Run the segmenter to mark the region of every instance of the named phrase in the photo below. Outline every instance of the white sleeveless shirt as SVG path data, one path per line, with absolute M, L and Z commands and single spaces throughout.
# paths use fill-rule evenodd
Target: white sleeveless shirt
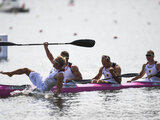
M 154 75 L 157 74 L 158 71 L 156 67 L 156 63 L 152 64 L 153 65 L 146 64 L 145 69 L 145 73 L 148 75 L 146 76 L 150 75 Z
M 158 71 L 156 67 L 156 63 L 158 62 L 155 62 L 155 63 L 151 65 L 147 64 L 146 64 L 145 68 L 145 72 L 147 76 L 150 75 L 156 75 Z M 155 76 L 151 77 L 150 79 L 146 78 L 145 81 L 152 82 L 160 82 L 160 78 Z
M 105 66 L 102 70 L 102 74 L 103 74 L 105 79 L 108 79 L 109 80 L 104 80 L 111 83 L 118 84 L 117 80 L 116 82 L 115 80 L 109 71 L 109 68 L 106 69 Z M 112 78 L 110 79 L 107 78 Z
M 71 70 L 72 64 L 70 63 L 65 67 L 64 76 L 64 83 L 66 83 L 66 80 L 72 78 L 76 77 L 75 76 L 72 72 Z
M 57 85 L 57 80 L 53 77 L 58 73 L 65 73 L 62 71 L 58 71 L 60 70 L 54 69 L 52 68 L 49 74 L 45 79 L 44 82 L 43 91 L 50 91 L 48 90 L 52 89 L 53 86 Z

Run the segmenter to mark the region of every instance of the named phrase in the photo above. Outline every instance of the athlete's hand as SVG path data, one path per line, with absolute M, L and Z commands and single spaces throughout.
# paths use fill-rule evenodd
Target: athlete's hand
M 149 80 L 152 76 L 153 75 L 148 75 L 147 77 Z
M 109 72 L 112 74 L 114 72 L 114 68 L 112 66 L 110 69 L 109 67 Z
M 132 81 L 132 80 L 128 80 L 127 83 L 133 82 Z
M 71 82 L 73 81 L 70 79 L 66 79 L 65 83 L 66 81 L 66 83 Z
M 43 44 L 45 48 L 48 48 L 48 42 L 44 42 Z

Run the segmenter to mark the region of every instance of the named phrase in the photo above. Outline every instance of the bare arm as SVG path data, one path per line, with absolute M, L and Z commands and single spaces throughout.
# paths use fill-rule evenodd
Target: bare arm
M 92 79 L 100 79 L 102 75 L 102 71 L 103 67 L 102 66 L 99 70 L 98 74 Z
M 121 81 L 121 78 L 116 77 L 121 75 L 121 69 L 119 65 L 116 65 L 114 69 L 112 66 L 109 70 L 116 82 L 117 81 L 120 85 Z
M 54 59 L 54 58 L 50 51 L 49 52 L 48 46 L 48 42 L 45 42 L 44 45 L 45 51 L 48 58 L 53 65 Z
M 142 67 L 142 69 L 138 76 L 135 77 L 129 81 L 126 82 L 129 82 L 134 81 L 138 79 L 143 77 L 145 73 L 145 63 Z
M 72 79 L 76 80 L 82 80 L 82 76 L 77 66 L 72 66 L 71 70 L 75 76 L 76 77 Z
M 56 94 L 60 94 L 62 91 L 63 81 L 64 77 L 63 73 L 59 73 L 57 77 L 57 89 Z
M 68 82 L 74 80 L 82 80 L 82 76 L 77 66 L 73 66 L 72 65 L 71 70 L 75 77 L 74 78 L 70 78 L 65 81 Z

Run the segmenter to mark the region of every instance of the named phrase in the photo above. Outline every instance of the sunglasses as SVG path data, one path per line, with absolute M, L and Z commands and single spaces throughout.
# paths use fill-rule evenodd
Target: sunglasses
M 150 54 L 146 54 L 147 57 L 154 56 Z

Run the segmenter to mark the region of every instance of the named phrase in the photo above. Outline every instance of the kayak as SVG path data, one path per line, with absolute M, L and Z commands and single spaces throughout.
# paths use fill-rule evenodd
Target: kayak
M 148 87 L 155 87 L 159 86 L 160 88 L 160 82 L 137 82 L 139 81 L 135 82 L 120 84 L 98 84 L 94 83 L 84 84 L 80 84 L 66 85 L 68 84 L 64 85 L 63 86 L 62 93 L 73 93 L 77 92 L 90 91 L 96 91 L 111 90 L 118 90 L 128 88 L 133 88 Z M 55 91 L 56 89 L 57 88 L 53 88 L 52 91 Z
M 132 88 L 149 87 L 158 87 L 156 86 L 160 87 L 160 82 L 149 82 L 135 81 L 135 82 L 120 84 L 97 84 L 93 83 L 83 84 L 76 84 L 74 83 L 64 84 L 62 89 L 62 93 L 73 93 L 87 91 L 95 91 L 112 90 L 118 90 L 128 88 Z M 17 91 L 17 90 L 21 91 L 25 89 L 30 87 L 34 88 L 34 86 L 32 85 L 4 85 L 0 84 L 0 97 L 3 98 L 11 96 L 11 94 L 13 91 Z M 56 87 L 53 87 L 51 91 L 53 92 L 56 91 Z
M 0 84 L 0 98 L 5 98 L 11 96 L 11 93 L 17 90 L 20 91 L 21 91 L 30 87 L 32 86 L 30 85 L 4 85 Z

